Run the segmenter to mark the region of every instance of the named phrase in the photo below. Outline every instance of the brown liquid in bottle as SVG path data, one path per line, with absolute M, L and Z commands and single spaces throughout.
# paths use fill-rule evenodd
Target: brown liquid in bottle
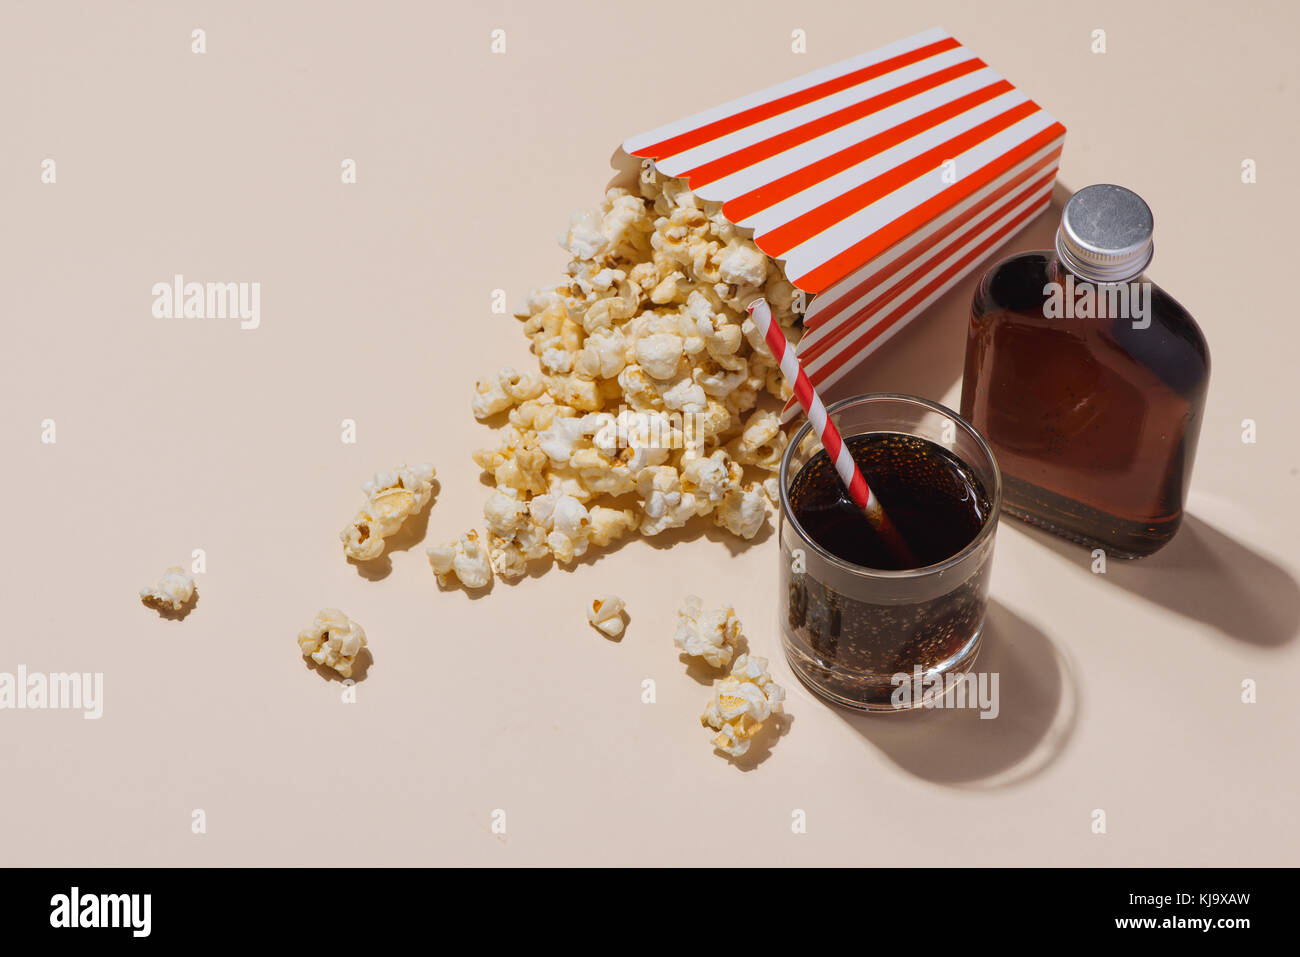
M 1073 540 L 1124 558 L 1150 554 L 1169 542 L 1181 524 L 1208 384 L 1209 352 L 1200 330 L 1188 312 L 1154 284 L 1147 284 L 1147 315 L 1135 320 L 1130 309 L 1123 315 L 1047 317 L 1050 286 L 1083 283 L 1053 251 L 1018 254 L 994 266 L 983 278 L 973 299 L 960 413 L 983 433 L 996 454 L 1004 479 L 1004 510 Z M 1132 290 L 1131 303 L 1141 303 L 1140 275 L 1125 283 Z M 1101 294 L 1093 299 L 1096 311 L 1108 312 Z

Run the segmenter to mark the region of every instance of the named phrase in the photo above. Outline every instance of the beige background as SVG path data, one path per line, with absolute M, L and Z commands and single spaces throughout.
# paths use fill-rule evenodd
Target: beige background
M 353 4 L 217 3 L 6 3 L 0 20 L 2 417 L 6 503 L 0 671 L 104 671 L 105 717 L 95 723 L 68 712 L 1 711 L 3 864 L 76 864 L 1298 864 L 1295 811 L 1300 601 L 1294 392 L 1297 61 L 1295 5 L 1089 4 L 698 4 Z M 685 536 L 669 551 L 643 543 L 473 599 L 437 589 L 416 534 L 391 555 L 391 574 L 369 581 L 344 560 L 336 538 L 370 473 L 404 460 L 432 460 L 443 485 L 426 523 L 430 542 L 477 524 L 485 492 L 469 453 L 492 439 L 467 408 L 474 377 L 529 358 L 515 319 L 489 312 L 493 288 L 518 296 L 556 277 L 566 258 L 552 237 L 604 187 L 611 150 L 626 136 L 939 23 L 1068 125 L 1062 182 L 1116 181 L 1140 191 L 1157 214 L 1155 277 L 1201 320 L 1215 365 L 1186 529 L 1156 558 L 1093 576 L 1085 553 L 1005 521 L 1000 532 L 988 640 L 976 667 L 1001 673 L 1002 712 L 859 718 L 813 700 L 781 661 L 774 628 L 775 541 L 770 532 L 746 549 L 708 531 Z M 789 693 L 793 723 L 763 763 L 745 772 L 714 755 L 697 718 L 709 691 L 686 674 L 671 643 L 676 603 L 690 590 L 734 605 Z M 837 392 L 898 389 L 957 404 L 968 279 Z M 293 638 L 321 605 L 338 605 L 366 626 L 375 658 L 352 706 L 300 658 Z M 192 279 L 262 283 L 262 324 L 152 319 L 150 286 L 179 272 Z M 138 603 L 136 591 L 201 546 L 209 557 L 197 608 L 183 622 L 164 620 Z M 627 598 L 632 621 L 622 642 L 608 642 L 584 624 L 583 603 L 610 590 Z M 1014 247 L 1045 246 L 1054 226 L 1047 216 Z M 489 55 L 489 31 L 506 29 L 508 54 Z M 358 185 L 340 185 L 342 159 L 358 161 Z M 358 444 L 340 443 L 341 419 L 358 421 Z M 1259 704 L 1239 702 L 1244 678 L 1259 682 Z M 1242 159 L 1258 161 L 1258 184 L 1240 183 Z M 57 160 L 57 185 L 40 183 L 42 159 Z M 1089 53 L 1092 30 L 1107 30 L 1108 53 Z M 1092 809 L 1107 811 L 1109 833 L 1090 833 Z M 43 418 L 57 420 L 57 444 L 40 444 Z M 207 30 L 207 54 L 189 52 L 193 28 Z M 807 55 L 789 52 L 793 29 L 807 30 Z M 504 839 L 488 829 L 495 808 L 508 812 Z M 644 678 L 657 681 L 658 703 L 639 702 Z M 192 809 L 207 812 L 207 834 L 191 834 Z M 1244 418 L 1258 422 L 1258 444 L 1242 444 Z M 807 834 L 790 833 L 793 809 L 807 812 Z

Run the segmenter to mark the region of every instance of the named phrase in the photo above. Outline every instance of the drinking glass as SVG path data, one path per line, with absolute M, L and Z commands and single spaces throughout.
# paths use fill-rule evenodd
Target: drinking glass
M 1002 498 L 1001 478 L 994 455 L 982 436 L 951 409 L 918 397 L 881 393 L 851 397 L 829 405 L 827 412 L 845 440 L 866 433 L 899 433 L 929 440 L 952 454 L 976 475 L 989 498 L 990 508 L 977 534 L 961 551 L 936 564 L 905 570 L 880 570 L 853 564 L 824 549 L 799 525 L 788 494 L 802 467 L 822 448 L 808 421 L 791 438 L 780 465 L 780 580 L 779 613 L 783 647 L 794 673 L 814 691 L 836 703 L 865 711 L 907 710 L 922 703 L 912 691 L 918 678 L 929 688 L 949 675 L 961 675 L 972 667 L 982 637 L 996 529 Z

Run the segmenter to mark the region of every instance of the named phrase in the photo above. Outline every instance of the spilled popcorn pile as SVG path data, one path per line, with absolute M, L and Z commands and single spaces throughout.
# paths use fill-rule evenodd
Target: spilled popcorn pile
M 773 714 L 783 714 L 785 691 L 773 681 L 767 669 L 767 659 L 741 654 L 736 658 L 730 675 L 722 679 L 715 688 L 715 697 L 709 704 L 701 718 L 701 722 L 719 732 L 713 739 L 714 747 L 734 757 L 743 756 L 749 749 L 751 740 Z
M 699 597 L 689 595 L 678 612 L 678 626 L 673 643 L 689 656 L 699 657 L 715 668 L 731 666 L 730 673 L 715 685 L 714 697 L 700 718 L 702 723 L 718 732 L 713 739 L 714 748 L 732 757 L 741 757 L 749 751 L 752 740 L 774 714 L 784 714 L 785 690 L 771 679 L 766 659 L 738 651 L 743 641 L 741 624 L 730 604 L 714 610 L 704 611 Z
M 763 526 L 777 493 L 775 475 L 788 438 L 780 425 L 777 402 L 759 403 L 765 393 L 784 403 L 790 392 L 744 305 L 761 293 L 792 343 L 802 332 L 794 307 L 797 293 L 773 262 L 722 216 L 720 205 L 700 200 L 680 181 L 653 176 L 635 191 L 611 188 L 598 209 L 575 216 L 563 242 L 573 257 L 562 285 L 532 294 L 518 313 L 538 361 L 538 371 L 522 373 L 510 368 L 477 383 L 472 409 L 480 420 L 508 411 L 499 446 L 478 450 L 473 457 L 497 487 L 485 506 L 488 557 L 495 572 L 505 578 L 521 577 L 529 562 L 550 556 L 565 564 L 632 531 L 653 536 L 705 515 L 740 538 L 751 539 Z

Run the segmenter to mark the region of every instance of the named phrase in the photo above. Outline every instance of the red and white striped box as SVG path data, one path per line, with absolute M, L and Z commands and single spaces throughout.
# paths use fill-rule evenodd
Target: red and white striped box
M 702 199 L 722 203 L 723 213 L 784 269 L 787 279 L 806 294 L 805 331 L 795 351 L 815 385 L 825 387 L 842 377 L 1049 205 L 1066 128 L 941 28 L 933 29 L 626 140 L 614 164 L 626 173 L 649 160 L 661 174 L 683 178 Z

